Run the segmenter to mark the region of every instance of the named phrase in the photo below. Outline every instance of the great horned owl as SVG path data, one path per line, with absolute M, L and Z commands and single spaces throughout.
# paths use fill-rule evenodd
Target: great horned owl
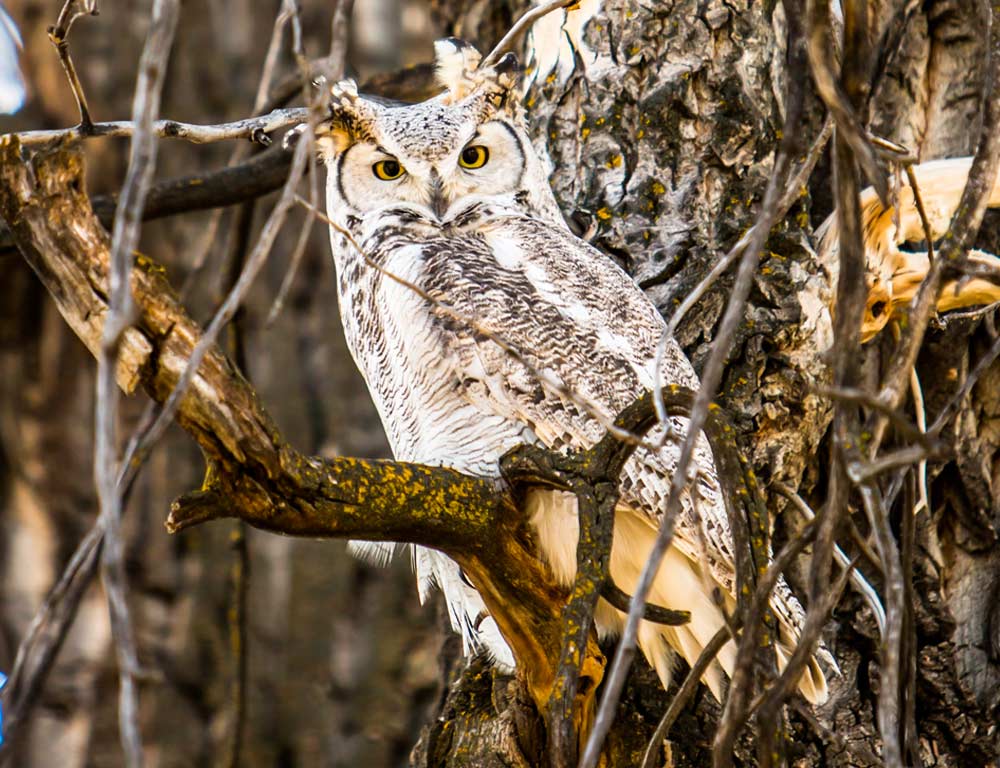
M 332 88 L 331 116 L 316 133 L 328 170 L 327 213 L 355 242 L 330 228 L 346 340 L 372 394 L 397 459 L 451 467 L 479 476 L 497 476 L 500 455 L 521 443 L 539 443 L 555 449 L 589 447 L 604 435 L 605 424 L 654 385 L 655 355 L 665 322 L 640 289 L 613 261 L 569 231 L 550 189 L 545 169 L 527 134 L 517 84 L 517 62 L 510 54 L 491 67 L 480 68 L 477 51 L 454 38 L 436 44 L 443 95 L 416 105 L 391 105 L 359 96 L 350 82 Z M 697 511 L 691 496 L 685 497 L 675 536 L 650 593 L 651 603 L 692 612 L 691 622 L 678 628 L 642 623 L 639 646 L 666 686 L 670 677 L 674 650 L 692 664 L 724 621 L 710 594 L 717 584 L 733 607 L 734 561 L 731 536 L 710 449 L 703 436 L 697 454 Z M 659 450 L 638 450 L 623 472 L 609 569 L 616 584 L 628 592 L 636 583 L 654 539 L 679 450 L 669 441 Z M 444 591 L 452 622 L 468 649 L 486 649 L 500 664 L 513 665 L 512 655 L 474 588 L 463 581 L 458 565 L 442 554 L 416 546 L 413 553 L 421 598 L 433 582 Z M 576 570 L 577 504 L 573 495 L 539 489 L 527 501 L 541 555 L 559 581 L 570 584 Z M 782 664 L 794 646 L 804 611 L 782 580 L 771 602 L 781 626 L 779 653 Z M 698 378 L 678 347 L 671 343 L 663 363 L 665 381 L 696 389 Z M 729 643 L 704 678 L 717 698 L 734 662 L 735 647 Z M 813 703 L 827 698 L 826 680 L 815 659 L 800 681 L 800 690 Z M 619 632 L 624 615 L 601 601 L 595 619 L 602 636 Z M 355 545 L 373 557 L 388 557 L 391 545 Z M 528 366 L 495 342 L 497 336 L 519 351 Z M 687 421 L 674 419 L 673 427 L 682 435 Z M 420 288 L 416 292 L 387 273 Z M 474 328 L 455 319 L 473 318 Z

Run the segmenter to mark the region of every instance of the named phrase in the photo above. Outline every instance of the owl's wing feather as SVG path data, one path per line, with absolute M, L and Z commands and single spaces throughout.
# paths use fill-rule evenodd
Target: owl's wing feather
M 462 395 L 485 413 L 495 413 L 528 425 L 541 443 L 555 449 L 590 447 L 605 434 L 606 424 L 653 386 L 656 348 L 665 324 L 657 311 L 631 279 L 600 252 L 570 235 L 529 218 L 511 216 L 481 224 L 475 235 L 443 238 L 425 247 L 425 288 L 435 297 L 524 355 L 534 372 L 486 336 L 443 312 L 436 313 L 452 373 L 461 384 Z M 687 495 L 678 519 L 677 546 L 689 556 L 708 561 L 716 581 L 733 591 L 732 544 L 710 449 L 703 437 L 695 455 L 699 502 L 697 512 Z M 655 453 L 640 449 L 626 467 L 622 480 L 622 503 L 656 521 L 661 516 L 678 456 L 677 444 L 668 443 Z M 699 383 L 690 365 L 672 342 L 663 361 L 663 381 L 696 389 Z M 687 419 L 672 419 L 675 432 L 683 437 Z M 568 397 L 543 381 L 555 382 L 576 397 Z
M 406 368 L 431 395 L 422 400 L 421 428 L 395 436 L 397 448 L 419 434 L 421 443 L 407 459 L 444 461 L 466 471 L 497 472 L 496 457 L 519 443 L 534 439 L 553 449 L 587 449 L 604 435 L 607 423 L 654 385 L 656 348 L 664 328 L 663 319 L 634 282 L 605 256 L 565 231 L 529 217 L 510 215 L 478 219 L 474 231 L 450 231 L 404 247 L 376 237 L 376 256 L 391 273 L 405 273 L 438 303 L 429 303 L 401 286 L 384 286 L 386 310 L 408 322 L 409 345 L 398 345 L 404 355 L 414 356 Z M 670 578 L 709 578 L 734 597 L 734 556 L 730 528 L 710 447 L 702 434 L 695 450 L 693 491 L 683 495 L 672 546 L 676 549 Z M 657 450 L 639 448 L 623 470 L 619 508 L 646 521 L 637 540 L 628 543 L 630 567 L 640 569 L 662 515 L 680 451 L 675 440 Z M 712 590 L 683 589 L 669 582 L 656 596 L 668 607 L 700 606 L 690 626 L 676 630 L 672 644 L 688 656 L 721 626 L 721 615 L 706 597 Z M 783 629 L 786 650 L 794 646 L 803 611 L 783 580 L 779 582 L 771 601 Z M 662 366 L 663 383 L 696 388 L 699 380 L 677 346 L 670 342 Z M 818 672 L 802 685 L 813 701 L 825 699 L 823 676 Z M 436 582 L 454 575 L 447 564 L 434 559 Z M 684 437 L 687 419 L 671 419 L 674 433 Z M 454 415 L 465 412 L 450 422 L 434 421 L 433 413 Z M 720 677 L 717 672 L 707 678 L 717 696 Z M 472 607 L 476 596 L 462 593 L 455 596 Z M 651 659 L 660 672 L 669 667 L 653 653 Z M 719 658 L 734 659 L 731 648 Z M 502 345 L 516 349 L 524 362 Z M 663 430 L 648 435 L 653 443 Z

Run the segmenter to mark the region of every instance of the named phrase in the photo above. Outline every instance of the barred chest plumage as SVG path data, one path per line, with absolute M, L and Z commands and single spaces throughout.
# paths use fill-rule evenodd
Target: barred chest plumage
M 530 427 L 495 413 L 489 415 L 475 405 L 487 386 L 475 377 L 458 377 L 453 334 L 462 312 L 446 303 L 458 265 L 447 263 L 459 249 L 485 251 L 486 243 L 473 232 L 494 212 L 486 211 L 444 228 L 404 209 L 349 222 L 352 237 L 364 256 L 342 235 L 336 257 L 340 311 L 348 347 L 371 392 L 395 456 L 401 460 L 444 465 L 482 476 L 497 475 L 499 456 L 516 445 L 537 440 Z M 504 302 L 501 269 L 489 270 L 487 257 L 474 278 L 477 290 L 494 290 Z

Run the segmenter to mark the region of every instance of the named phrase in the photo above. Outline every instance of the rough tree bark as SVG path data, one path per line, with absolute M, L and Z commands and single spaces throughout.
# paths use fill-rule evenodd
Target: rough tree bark
M 565 69 L 537 79 L 528 97 L 539 142 L 554 162 L 552 182 L 565 212 L 592 228 L 592 240 L 630 272 L 667 317 L 753 221 L 779 138 L 783 113 L 785 34 L 782 10 L 776 3 L 714 2 L 635 3 L 611 0 L 586 25 L 577 58 Z M 953 459 L 930 465 L 931 514 L 918 517 L 914 578 L 917 643 L 917 718 L 920 758 L 929 766 L 993 765 L 1000 754 L 995 722 L 1000 710 L 1000 623 L 998 619 L 1000 500 L 1000 459 L 997 423 L 1000 368 L 995 361 L 974 388 L 947 433 Z M 785 222 L 772 231 L 719 398 L 740 428 L 740 444 L 766 487 L 777 480 L 798 488 L 814 506 L 823 503 L 831 405 L 814 388 L 829 379 L 824 357 L 831 329 L 815 309 L 831 300 L 829 278 L 813 254 L 812 230 L 831 212 L 831 169 L 825 158 Z M 973 154 L 982 121 L 981 85 L 989 64 L 989 7 L 986 3 L 906 2 L 869 3 L 870 39 L 876 55 L 866 119 L 871 132 L 905 145 L 921 160 Z M 830 702 L 817 713 L 823 725 L 816 731 L 795 717 L 789 758 L 797 765 L 880 766 L 875 710 L 878 685 L 878 630 L 858 594 L 847 593 L 825 635 L 843 670 Z M 917 366 L 930 421 L 996 339 L 995 313 L 935 323 Z M 415 755 L 417 765 L 474 765 L 489 752 L 466 760 L 478 712 L 496 712 L 481 668 L 473 664 L 455 687 L 444 719 L 428 728 Z M 707 694 L 676 724 L 672 756 L 677 765 L 706 765 L 717 711 Z M 680 326 L 680 338 L 696 367 L 703 361 L 728 291 L 723 279 Z M 649 733 L 666 704 L 654 679 L 638 668 L 618 717 L 631 719 L 637 733 Z M 775 494 L 769 494 L 778 545 L 804 524 Z M 872 381 L 891 345 L 887 340 L 865 347 L 864 374 Z M 818 134 L 824 110 L 814 100 L 800 129 L 809 141 Z M 459 10 L 456 30 L 466 30 L 461 13 L 481 14 L 477 4 L 445 3 L 447 15 Z M 987 218 L 979 244 L 996 251 L 996 229 Z M 862 563 L 865 574 L 880 588 L 879 575 Z M 804 571 L 791 581 L 804 593 Z M 500 704 L 501 717 L 517 720 Z
M 640 283 L 667 317 L 752 222 L 773 162 L 784 106 L 784 23 L 775 3 L 705 0 L 652 3 L 606 0 L 586 24 L 575 57 L 537 79 L 527 95 L 539 143 L 553 160 L 553 184 L 566 213 Z M 966 398 L 946 435 L 953 456 L 930 466 L 931 510 L 918 517 L 915 586 L 919 753 L 927 766 L 990 765 L 1000 754 L 995 723 L 1000 712 L 1000 366 L 994 363 Z M 281 578 L 257 592 L 250 614 L 266 618 L 276 599 L 286 620 L 258 619 L 256 653 L 278 653 L 282 669 L 294 662 L 292 627 L 327 622 L 334 611 L 288 593 L 351 583 L 369 599 L 341 594 L 342 614 L 329 634 L 346 634 L 323 676 L 331 693 L 310 691 L 302 674 L 259 671 L 252 699 L 246 764 L 398 764 L 402 747 L 424 718 L 420 707 L 398 700 L 416 690 L 424 703 L 434 695 L 425 667 L 400 661 L 416 650 L 428 659 L 433 640 L 402 640 L 369 655 L 386 674 L 412 674 L 403 692 L 363 684 L 366 647 L 396 635 L 415 617 L 407 575 L 372 588 L 380 576 L 314 545 L 307 550 L 260 535 L 257 556 Z M 64 421 L 89 411 L 66 392 L 88 392 L 90 375 L 82 354 L 21 264 L 7 255 L 13 267 L 5 309 L 6 368 L 19 373 L 5 380 L 4 455 L 7 463 L 4 572 L 18 592 L 3 601 L 4 643 L 0 659 L 10 659 L 23 627 L 79 535 L 94 504 L 88 481 L 89 435 L 63 430 Z M 737 423 L 740 445 L 766 487 L 777 480 L 800 490 L 815 507 L 823 503 L 831 406 L 814 388 L 829 379 L 823 355 L 831 334 L 820 310 L 832 297 L 828 276 L 815 257 L 812 230 L 831 210 L 831 170 L 824 159 L 789 217 L 772 231 L 719 400 Z M 222 620 L 225 583 L 205 565 L 226 548 L 225 533 L 207 528 L 168 541 L 150 524 L 165 512 L 164 499 L 198 484 L 198 476 L 160 456 L 156 482 L 138 494 L 148 509 L 136 526 L 133 567 L 143 606 L 140 637 L 167 677 L 148 698 L 144 724 L 163 764 L 210 764 L 228 725 L 230 669 Z M 989 59 L 987 3 L 883 1 L 871 4 L 869 36 L 876 50 L 867 115 L 870 131 L 907 145 L 923 160 L 973 153 L 981 119 L 980 88 Z M 477 659 L 465 664 L 450 654 L 448 693 L 410 758 L 416 766 L 544 765 L 544 729 L 524 688 Z M 878 630 L 860 598 L 848 591 L 824 637 L 844 671 L 816 723 L 792 713 L 790 759 L 796 765 L 880 766 L 875 707 L 879 685 Z M 116 762 L 110 709 L 94 725 L 89 706 L 108 685 L 108 637 L 99 596 L 92 596 L 46 691 L 46 706 L 21 751 L 22 764 L 50 765 L 39 745 L 65 744 L 61 765 Z M 996 339 L 995 313 L 940 321 L 928 336 L 918 364 L 928 416 L 933 418 Z M 623 698 L 611 749 L 623 765 L 635 765 L 670 697 L 640 661 Z M 440 0 L 434 4 L 442 25 L 489 48 L 519 9 L 519 3 Z M 719 710 L 704 688 L 674 726 L 669 765 L 707 765 Z M 723 278 L 681 325 L 681 341 L 697 367 L 703 362 L 728 292 Z M 368 455 L 376 443 L 332 419 L 287 415 L 288 432 L 312 433 L 312 448 L 336 439 L 348 454 Z M 775 494 L 768 494 L 778 546 L 804 524 Z M 396 750 L 315 743 L 387 728 Z M 296 331 L 305 344 L 328 329 L 304 294 Z M 892 345 L 887 337 L 866 346 L 863 364 L 870 378 L 883 367 Z M 306 699 L 322 702 L 328 726 L 316 725 L 311 707 L 285 705 L 279 690 L 307 691 Z M 322 670 L 328 641 L 316 636 L 298 646 Z M 810 140 L 819 132 L 823 110 L 814 99 L 801 132 Z M 257 364 L 265 380 L 287 362 L 277 353 Z M 988 220 L 980 242 L 996 253 L 1000 228 Z M 805 593 L 804 560 L 789 576 L 800 595 Z M 293 548 L 318 564 L 293 572 Z M 354 617 L 357 603 L 390 617 Z M 753 766 L 752 749 L 744 743 L 738 759 Z M 867 578 L 880 588 L 880 575 L 862 561 Z M 199 576 L 212 584 L 194 590 Z M 320 568 L 336 570 L 327 582 Z

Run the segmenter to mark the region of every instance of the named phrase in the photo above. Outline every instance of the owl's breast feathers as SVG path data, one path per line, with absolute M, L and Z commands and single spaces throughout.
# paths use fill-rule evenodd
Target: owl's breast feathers
M 607 257 L 566 230 L 522 214 L 482 210 L 456 223 L 433 226 L 420 217 L 396 210 L 365 221 L 358 229 L 360 245 L 379 270 L 345 254 L 338 255 L 342 315 L 349 344 L 375 398 L 397 458 L 446 465 L 482 475 L 496 475 L 499 456 L 519 443 L 536 441 L 555 449 L 589 447 L 604 435 L 606 423 L 653 386 L 656 350 L 665 323 L 637 285 Z M 643 626 L 639 644 L 662 677 L 669 678 L 668 643 L 692 663 L 723 620 L 703 587 L 706 573 L 731 596 L 735 588 L 731 534 L 709 445 L 702 436 L 695 455 L 698 504 L 686 495 L 678 520 L 672 553 L 661 568 L 653 598 L 667 607 L 693 610 L 694 620 L 684 628 Z M 635 583 L 653 539 L 680 451 L 669 441 L 657 451 L 639 449 L 624 470 L 611 573 L 625 590 Z M 534 518 L 542 552 L 559 578 L 572 578 L 576 537 L 575 502 L 536 500 Z M 793 646 L 803 610 L 782 581 L 773 600 L 787 646 Z M 669 344 L 662 365 L 663 381 L 696 389 L 699 380 L 676 344 Z M 800 686 L 811 700 L 825 699 L 824 675 L 814 667 Z M 605 606 L 597 617 L 603 631 L 616 632 L 621 616 Z M 724 670 L 731 673 L 732 645 L 719 656 Z M 718 696 L 722 669 L 705 677 Z M 415 285 L 433 299 L 429 301 L 390 275 Z M 682 436 L 688 422 L 675 418 L 673 428 Z

